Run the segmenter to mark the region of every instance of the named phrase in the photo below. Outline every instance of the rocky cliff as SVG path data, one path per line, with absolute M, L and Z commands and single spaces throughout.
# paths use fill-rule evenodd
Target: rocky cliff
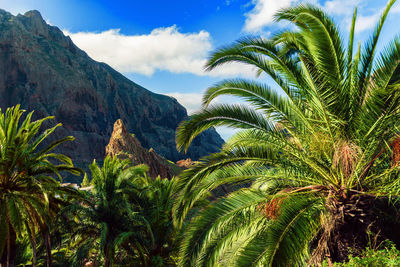
M 17 104 L 28 110 L 35 110 L 36 117 L 54 115 L 57 121 L 63 123 L 63 128 L 58 130 L 55 137 L 70 135 L 77 137 L 75 141 L 61 148 L 64 153 L 70 156 L 81 166 L 88 164 L 94 159 L 104 159 L 104 148 L 112 133 L 113 122 L 120 118 L 124 121 L 129 132 L 133 132 L 142 145 L 148 149 L 152 148 L 165 158 L 175 161 L 189 157 L 195 160 L 204 155 L 217 151 L 223 142 L 215 130 L 209 130 L 196 139 L 186 155 L 178 153 L 175 147 L 175 129 L 181 121 L 187 118 L 186 110 L 172 97 L 153 93 L 126 78 L 106 64 L 94 61 L 56 27 L 46 24 L 38 11 L 30 11 L 23 15 L 14 16 L 0 9 L 0 105 L 2 109 Z
M 145 164 L 149 166 L 149 170 L 148 174 L 155 179 L 159 174 L 161 178 L 166 178 L 170 179 L 174 176 L 179 174 L 181 170 L 178 166 L 157 154 L 154 149 L 144 149 L 134 134 L 130 134 L 120 119 L 115 122 L 112 134 L 109 142 L 106 148 L 106 155 L 117 156 L 122 159 L 129 158 L 134 165 Z

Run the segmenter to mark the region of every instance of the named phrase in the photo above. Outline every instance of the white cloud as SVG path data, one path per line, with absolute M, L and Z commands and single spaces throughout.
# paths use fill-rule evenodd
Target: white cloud
M 400 13 L 400 3 L 398 0 L 393 6 L 391 10 L 391 13 L 395 13 L 396 14 Z
M 189 116 L 200 109 L 203 96 L 203 93 L 188 93 L 172 92 L 165 94 L 173 97 L 177 99 L 179 103 L 183 105 L 187 110 Z M 217 126 L 216 129 L 223 139 L 227 140 L 234 134 L 239 130 L 224 126 Z M 213 100 L 213 103 L 222 103 L 239 104 L 237 103 L 243 104 L 247 103 L 233 101 L 234 98 L 228 96 L 224 96 Z
M 250 68 L 237 64 L 228 65 L 211 72 L 205 72 L 204 69 L 208 54 L 213 50 L 211 35 L 206 31 L 202 31 L 195 33 L 181 33 L 176 26 L 154 29 L 151 33 L 142 35 L 122 35 L 118 29 L 113 29 L 101 32 L 84 32 L 72 33 L 64 30 L 64 33 L 70 36 L 76 45 L 85 51 L 95 60 L 104 62 L 121 72 L 128 73 L 137 73 L 151 76 L 156 70 L 165 70 L 174 73 L 190 73 L 198 75 L 223 76 L 255 76 Z
M 245 24 L 243 29 L 248 32 L 257 32 L 261 31 L 264 27 L 269 25 L 274 22 L 274 16 L 276 12 L 282 9 L 290 6 L 298 2 L 298 0 L 251 0 L 254 7 L 249 13 L 245 14 L 246 18 Z
M 221 66 L 217 67 L 211 71 L 204 74 L 216 77 L 238 77 L 236 76 L 251 78 L 256 78 L 257 76 L 256 68 L 251 66 L 239 63 L 231 62 L 233 63 L 227 63 Z M 205 59 L 204 63 L 204 65 L 206 61 Z
M 203 95 L 202 93 L 188 93 L 173 92 L 169 93 L 166 93 L 166 95 L 171 96 L 177 99 L 180 104 L 184 106 L 187 110 L 188 114 L 190 115 L 197 111 L 201 108 L 201 104 Z
M 329 14 L 346 15 L 350 15 L 354 12 L 354 8 L 360 4 L 361 0 L 355 0 L 351 1 L 347 0 L 331 0 L 324 3 L 323 9 Z
M 355 0 L 351 1 L 347 0 L 329 0 L 323 5 L 323 9 L 329 13 L 327 14 L 341 15 L 345 17 L 344 21 L 346 25 L 350 24 L 355 7 L 358 7 L 358 12 L 356 25 L 355 32 L 360 32 L 374 28 L 377 24 L 385 7 L 387 3 L 386 1 L 378 2 L 382 4 L 379 8 L 372 9 L 368 7 L 374 1 L 362 0 Z M 400 13 L 400 3 L 395 3 L 390 12 L 390 14 L 396 14 Z M 368 16 L 366 13 L 367 10 Z
M 358 12 L 355 31 L 360 32 L 373 28 L 375 26 L 379 19 L 384 8 L 380 8 L 374 12 L 366 16 L 360 13 L 365 10 L 367 1 L 363 0 L 347 1 L 349 0 L 332 0 L 326 2 L 322 8 L 329 14 L 333 14 L 341 16 L 344 16 L 344 20 L 346 25 L 350 25 L 352 17 L 355 7 L 358 7 Z
M 84 50 L 92 57 L 96 60 L 105 62 L 122 72 L 132 72 L 150 75 L 157 69 L 166 69 L 172 72 L 180 73 L 185 71 L 199 73 L 204 63 L 203 61 L 211 47 L 209 32 L 201 31 L 197 33 L 184 34 L 179 32 L 175 25 L 171 27 L 154 29 L 149 35 L 122 35 L 118 29 L 113 29 L 99 33 L 87 32 L 72 33 L 66 32 L 78 46 Z
M 356 32 L 361 32 L 372 28 L 376 26 L 381 16 L 382 11 L 380 11 L 368 16 L 357 16 L 357 19 L 355 29 Z
M 200 110 L 204 93 L 205 92 L 195 93 L 190 93 L 173 92 L 169 92 L 164 94 L 173 97 L 178 100 L 178 102 L 184 106 L 187 110 L 189 115 L 193 114 L 195 112 Z M 211 104 L 234 104 L 249 105 L 248 103 L 244 101 L 237 97 L 228 95 L 223 95 L 221 96 L 216 97 L 218 98 L 213 99 Z
M 245 15 L 246 19 L 244 27 L 244 30 L 248 32 L 254 32 L 259 33 L 266 27 L 274 23 L 274 25 L 280 27 L 280 25 L 275 23 L 273 17 L 275 13 L 281 9 L 301 3 L 311 3 L 321 7 L 324 10 L 330 15 L 336 15 L 345 26 L 351 23 L 352 16 L 355 7 L 358 7 L 358 14 L 356 26 L 356 31 L 361 32 L 373 28 L 377 23 L 383 11 L 386 1 L 382 1 L 382 6 L 372 11 L 369 7 L 372 1 L 366 0 L 329 0 L 324 3 L 320 0 L 252 0 L 253 9 Z M 391 13 L 400 13 L 400 3 L 396 3 L 392 8 Z

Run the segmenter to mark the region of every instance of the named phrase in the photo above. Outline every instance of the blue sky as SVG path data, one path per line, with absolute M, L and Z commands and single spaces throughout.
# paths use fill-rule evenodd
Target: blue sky
M 96 60 L 106 62 L 135 82 L 155 92 L 174 96 L 191 112 L 199 108 L 202 92 L 209 86 L 222 79 L 240 76 L 254 78 L 254 72 L 246 66 L 230 65 L 209 73 L 202 71 L 207 57 L 215 48 L 228 44 L 243 36 L 250 35 L 260 35 L 266 37 L 282 29 L 286 25 L 274 23 L 272 15 L 281 8 L 304 2 L 311 2 L 325 9 L 340 25 L 343 36 L 347 36 L 352 13 L 355 6 L 359 7 L 359 18 L 357 26 L 357 36 L 360 41 L 365 40 L 373 29 L 387 0 L 312 0 L 308 1 L 296 0 L 196 0 L 155 1 L 89 0 L 0 0 L 0 7 L 16 15 L 34 9 L 39 10 L 47 22 L 58 27 L 71 37 L 76 44 Z M 386 43 L 400 33 L 400 3 L 396 3 L 387 21 L 382 35 L 380 49 Z M 233 132 L 229 129 L 221 128 L 219 131 L 225 139 Z M 230 97 L 218 101 L 237 101 Z M 267 78 L 265 82 L 270 82 Z

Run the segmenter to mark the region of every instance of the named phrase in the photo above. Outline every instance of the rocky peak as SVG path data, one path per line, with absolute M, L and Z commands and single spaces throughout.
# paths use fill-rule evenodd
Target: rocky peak
M 34 25 L 47 26 L 41 15 L 39 11 L 35 10 L 31 10 L 31 11 L 26 12 L 23 16 L 30 18 L 30 22 Z
M 114 124 L 113 131 L 109 143 L 106 147 L 106 155 L 112 156 L 112 157 L 116 156 L 122 159 L 129 158 L 134 165 L 141 164 L 145 164 L 149 166 L 149 170 L 148 174 L 154 178 L 160 175 L 160 177 L 169 179 L 178 174 L 180 169 L 175 165 L 164 158 L 160 156 L 152 149 L 147 149 L 143 148 L 141 144 L 133 134 L 130 134 L 124 125 L 121 119 L 118 119 Z
M 42 17 L 39 11 L 35 10 L 32 10 L 27 12 L 23 15 L 18 15 L 18 16 L 23 22 L 25 26 L 31 30 L 31 32 L 37 35 L 42 36 L 48 38 L 49 36 L 49 27 Z

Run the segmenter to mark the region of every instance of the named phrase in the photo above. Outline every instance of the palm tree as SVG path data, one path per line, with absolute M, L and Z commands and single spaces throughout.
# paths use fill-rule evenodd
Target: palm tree
M 399 83 L 400 41 L 397 37 L 376 57 L 377 43 L 385 20 L 395 0 L 390 0 L 387 5 L 370 39 L 353 51 L 354 33 L 357 11 L 355 10 L 350 30 L 349 41 L 346 47 L 334 22 L 321 10 L 311 5 L 301 5 L 285 9 L 276 14 L 276 20 L 292 23 L 295 27 L 276 34 L 270 39 L 251 37 L 242 39 L 213 53 L 206 66 L 210 70 L 229 62 L 241 62 L 254 67 L 260 75 L 267 75 L 273 80 L 279 91 L 263 83 L 244 79 L 225 80 L 209 88 L 203 97 L 203 109 L 181 124 L 177 133 L 177 148 L 186 150 L 197 135 L 209 127 L 223 125 L 243 129 L 231 138 L 218 153 L 206 157 L 196 166 L 182 174 L 178 186 L 181 191 L 174 209 L 174 219 L 179 227 L 190 212 L 195 215 L 188 223 L 180 254 L 180 266 L 300 266 L 308 264 L 320 264 L 325 257 L 332 261 L 344 261 L 351 247 L 355 252 L 368 242 L 368 233 L 375 238 L 389 238 L 400 242 L 399 234 L 392 232 L 392 225 L 399 225 L 397 209 L 400 189 L 399 170 L 400 148 L 399 121 L 400 87 Z M 200 201 L 207 200 L 212 190 L 224 184 L 242 184 L 252 182 L 251 186 L 236 191 L 202 208 L 192 209 Z M 244 99 L 248 105 L 210 104 L 220 95 L 232 95 Z
M 59 124 L 40 133 L 39 131 L 43 123 L 53 117 L 48 117 L 35 121 L 31 121 L 33 112 L 29 113 L 22 122 L 21 118 L 24 112 L 18 105 L 7 109 L 5 113 L 0 112 L 0 266 L 14 266 L 16 254 L 16 240 L 22 237 L 25 232 L 29 235 L 33 251 L 35 251 L 35 234 L 41 232 L 47 245 L 51 244 L 48 235 L 48 224 L 59 208 L 60 198 L 71 189 L 61 187 L 59 182 L 52 177 L 56 175 L 61 178 L 60 171 L 66 171 L 76 174 L 80 173 L 78 169 L 74 168 L 71 159 L 64 155 L 52 152 L 57 146 L 67 141 L 73 141 L 74 137 L 65 137 L 46 146 L 42 143 L 62 124 Z M 50 251 L 48 250 L 47 266 L 51 265 Z M 54 164 L 55 160 L 62 163 Z
M 169 180 L 167 179 L 158 177 L 154 179 L 146 175 L 137 177 L 134 182 L 138 189 L 136 193 L 130 194 L 130 201 L 133 205 L 133 209 L 137 211 L 144 216 L 149 223 L 154 237 L 154 243 L 147 248 L 146 249 L 147 253 L 146 257 L 148 261 L 147 265 L 156 267 L 159 266 L 176 266 L 174 256 L 177 245 L 177 234 L 171 218 L 172 218 L 172 208 L 175 201 L 176 193 L 177 178 L 174 177 Z
M 142 165 L 134 166 L 130 166 L 130 160 L 120 160 L 116 157 L 112 158 L 107 155 L 101 168 L 94 161 L 90 168 L 92 176 L 92 192 L 86 193 L 86 200 L 71 204 L 63 210 L 64 217 L 70 215 L 71 221 L 70 220 L 73 239 L 72 244 L 77 247 L 74 257 L 74 264 L 79 267 L 89 259 L 96 263 L 102 255 L 105 267 L 113 266 L 115 260 L 124 257 L 128 257 L 131 252 L 137 256 L 144 258 L 144 253 L 143 249 L 152 241 L 152 236 L 149 224 L 143 216 L 133 210 L 127 197 L 138 189 L 132 183 L 136 176 L 144 175 L 147 170 L 147 166 Z

